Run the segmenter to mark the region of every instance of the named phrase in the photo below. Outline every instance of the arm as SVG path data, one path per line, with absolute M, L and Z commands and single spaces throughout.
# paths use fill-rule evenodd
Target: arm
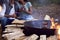
M 17 17 L 16 14 L 13 14 L 12 17 L 16 18 Z
M 18 11 L 22 12 L 20 11 L 25 12 L 29 14 L 32 14 L 32 4 L 29 2 L 27 2 L 27 6 L 22 5 L 24 6 Z
M 30 6 L 27 12 L 26 8 L 24 11 L 25 12 L 29 14 L 32 14 L 32 6 Z
M 10 17 L 15 18 L 16 17 L 15 10 L 13 7 L 12 9 L 11 9 L 9 14 L 5 14 L 5 16 L 9 18 Z
M 32 6 L 31 2 L 27 2 L 28 8 L 28 10 L 25 9 L 25 12 L 29 14 L 32 14 Z
M 16 14 L 11 15 L 5 14 L 5 17 L 7 17 L 10 18 L 8 17 L 16 18 Z
M 21 12 L 25 12 L 29 14 L 32 14 L 32 5 L 28 10 L 28 12 L 24 7 L 24 11 L 22 7 L 19 11 Z

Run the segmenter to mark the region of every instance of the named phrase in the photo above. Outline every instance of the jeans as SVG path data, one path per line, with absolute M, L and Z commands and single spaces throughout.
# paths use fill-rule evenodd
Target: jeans
M 0 18 L 1 23 L 2 31 L 5 31 L 6 21 L 7 23 L 7 18 L 5 17 L 1 17 L 3 18 Z
M 12 24 L 12 21 L 14 21 L 14 19 L 9 19 L 8 17 L 6 25 Z
M 5 31 L 5 26 L 9 24 L 11 24 L 11 22 L 15 19 L 10 19 L 6 17 L 1 17 L 3 18 L 0 18 L 2 30 L 2 32 Z
M 20 14 L 19 18 L 16 19 L 25 20 L 33 20 L 34 19 L 32 15 L 26 14 Z

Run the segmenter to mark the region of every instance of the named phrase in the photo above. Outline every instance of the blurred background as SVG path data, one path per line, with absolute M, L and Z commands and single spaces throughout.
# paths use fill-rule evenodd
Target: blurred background
M 32 2 L 34 9 L 35 7 L 34 11 L 36 11 L 32 13 L 36 15 L 33 16 L 39 19 L 44 18 L 44 16 L 47 14 L 51 16 L 49 17 L 52 17 L 56 19 L 59 19 L 60 20 L 59 16 L 60 18 L 60 0 L 29 0 Z

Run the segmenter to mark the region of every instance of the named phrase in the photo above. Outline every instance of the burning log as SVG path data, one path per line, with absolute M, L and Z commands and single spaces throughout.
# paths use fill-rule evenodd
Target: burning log
M 24 32 L 26 35 L 36 34 L 40 36 L 41 35 L 47 35 L 48 36 L 56 34 L 55 33 L 55 29 L 50 29 L 51 24 L 50 26 L 51 22 L 48 20 L 36 20 L 34 21 L 30 21 L 23 23 L 25 24 L 24 31 Z M 33 31 L 32 32 L 32 30 L 33 30 Z M 29 34 L 27 34 L 27 33 L 28 33 Z

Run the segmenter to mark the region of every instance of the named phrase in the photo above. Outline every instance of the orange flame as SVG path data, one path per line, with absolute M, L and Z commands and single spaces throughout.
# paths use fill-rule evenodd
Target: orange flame
M 57 31 L 56 30 L 57 38 L 60 40 L 60 24 L 54 22 L 54 18 L 51 18 L 51 22 L 52 26 L 51 24 L 51 29 L 56 29 Z
M 60 35 L 60 29 L 58 29 L 58 35 Z
M 58 40 L 60 40 L 60 28 L 58 29 L 57 30 L 57 36 Z
M 51 22 L 52 26 L 51 24 L 51 29 L 54 29 L 55 26 L 54 19 L 55 18 L 51 18 Z

